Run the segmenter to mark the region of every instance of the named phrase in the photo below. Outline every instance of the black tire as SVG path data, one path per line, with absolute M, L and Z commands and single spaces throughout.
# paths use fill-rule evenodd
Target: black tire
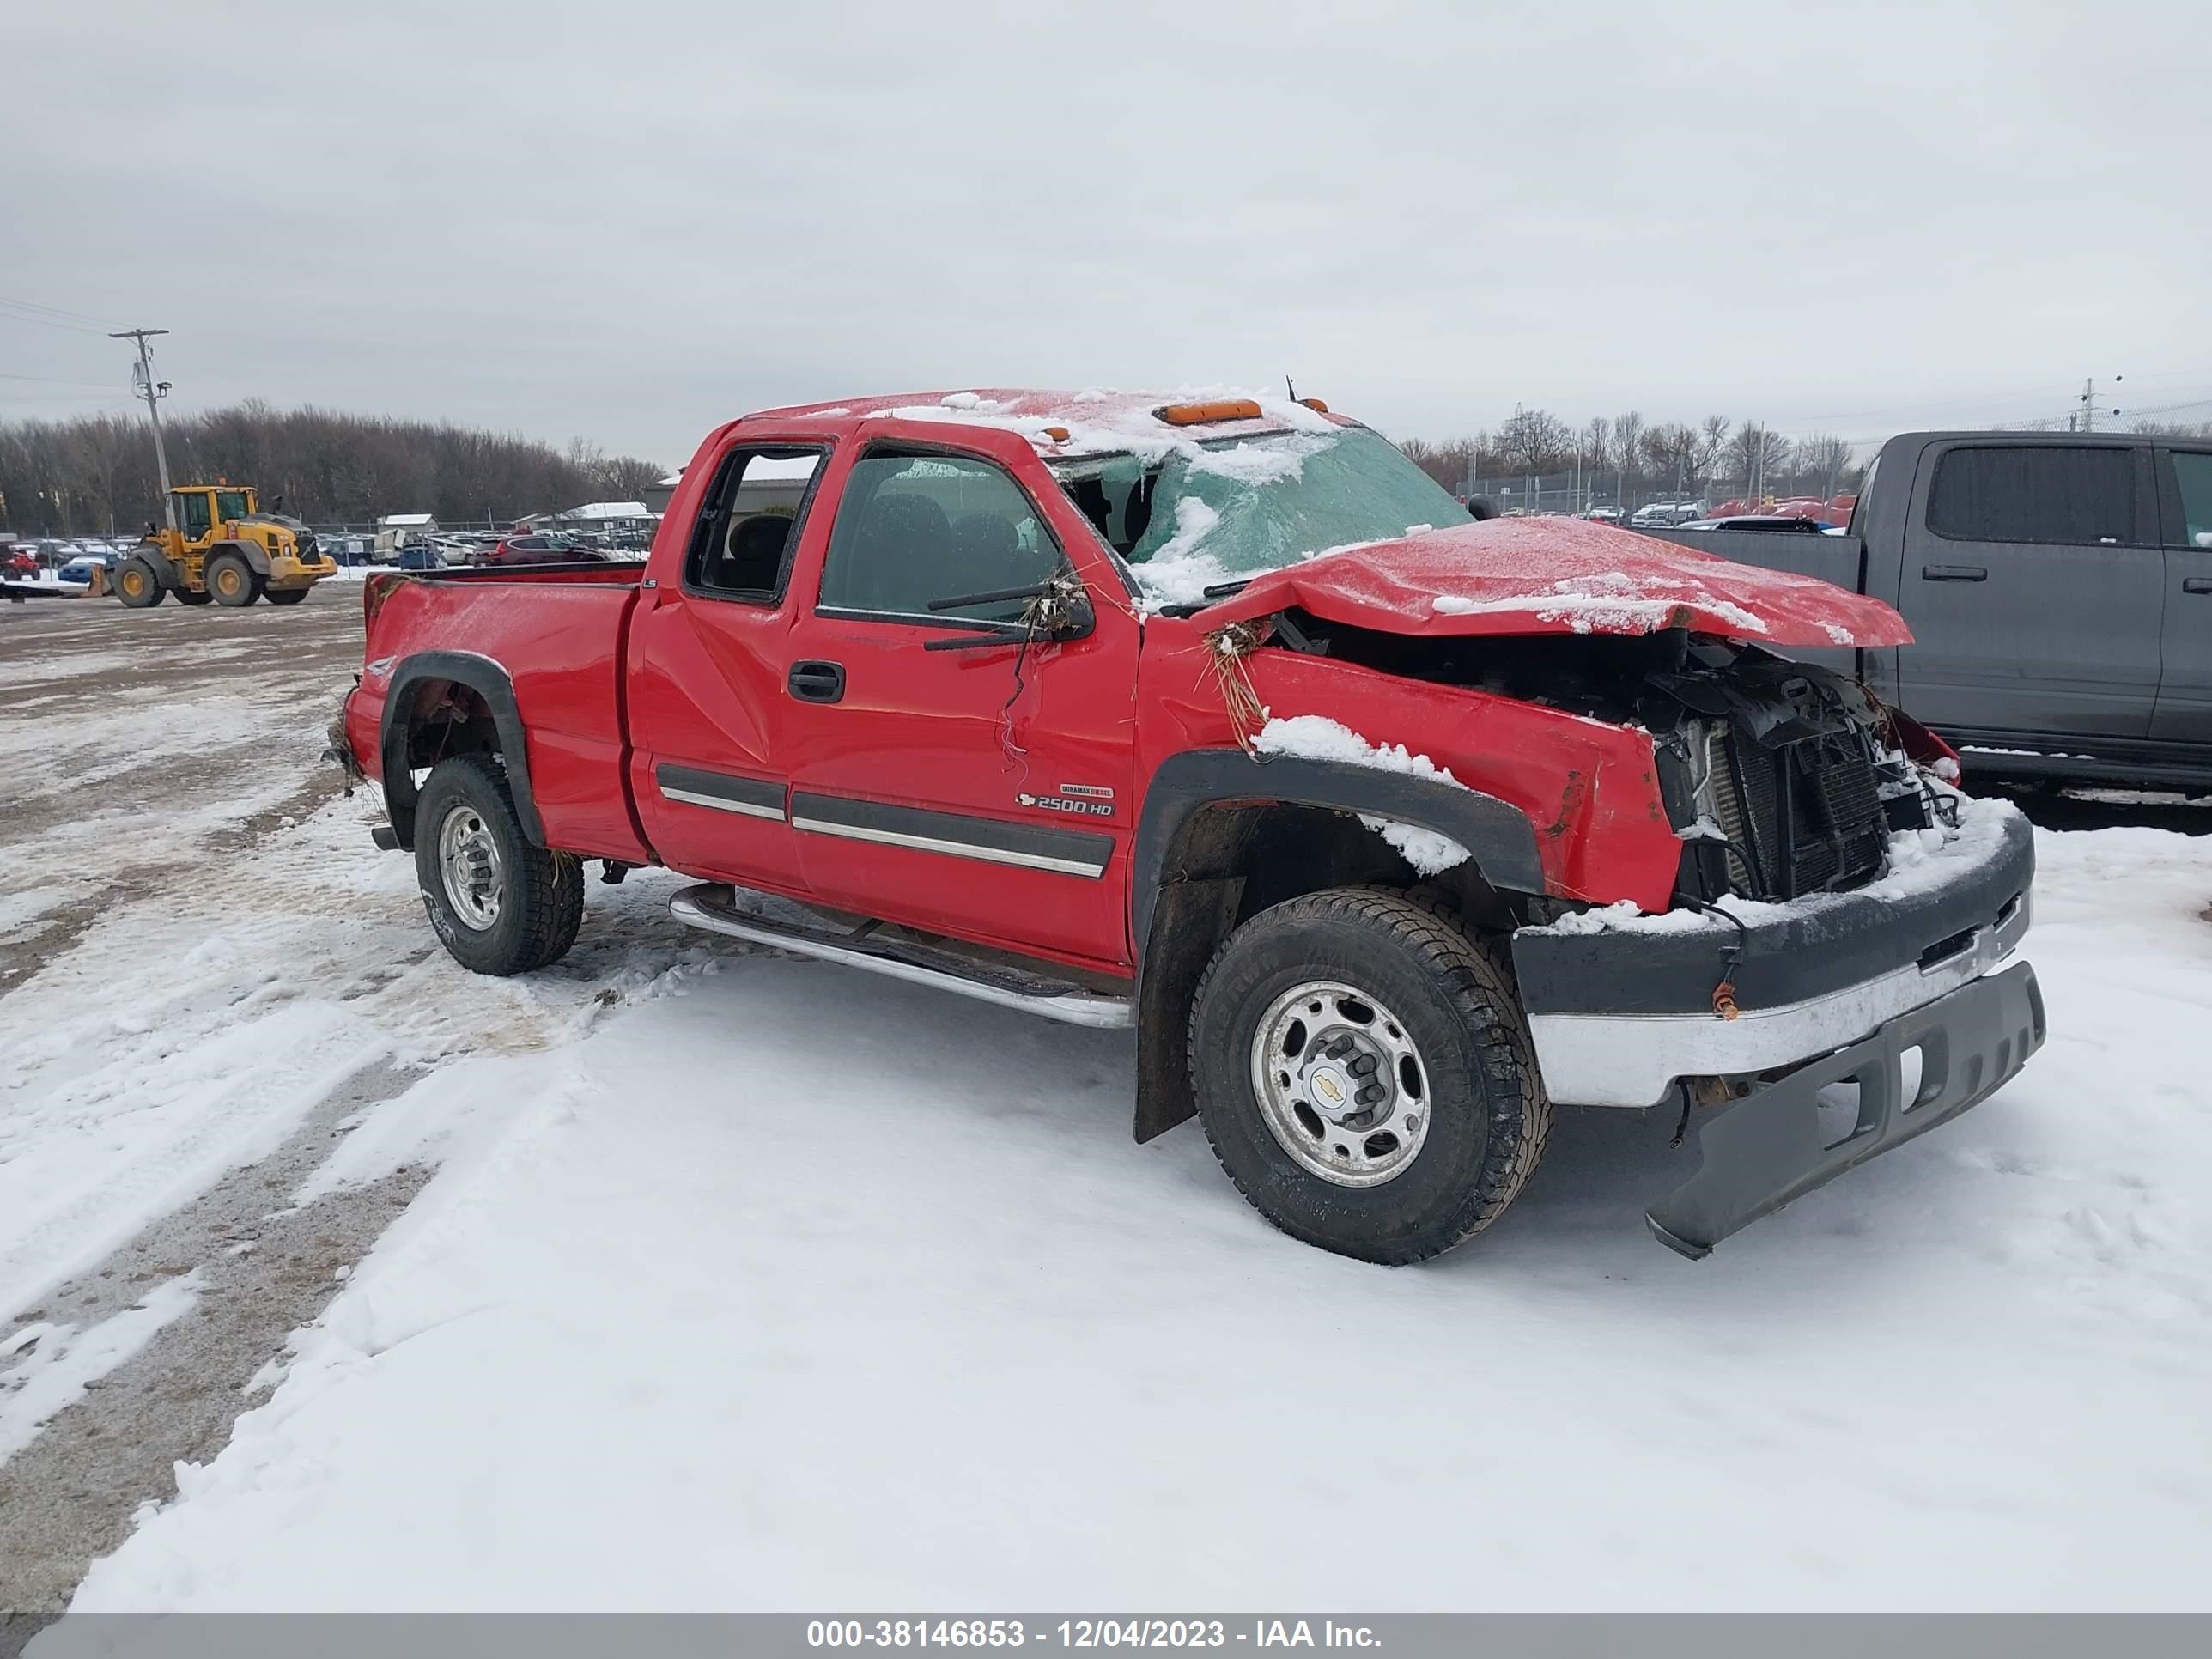
M 259 581 L 246 559 L 234 553 L 219 553 L 208 559 L 204 568 L 203 579 L 204 586 L 216 603 L 232 609 L 251 605 L 259 591 Z
M 121 603 L 128 608 L 150 608 L 160 604 L 166 592 L 155 568 L 151 562 L 141 556 L 126 559 L 117 573 L 115 590 Z
M 574 945 L 583 908 L 583 866 L 580 858 L 532 844 L 522 830 L 507 778 L 494 759 L 480 754 L 447 758 L 434 768 L 418 798 L 415 819 L 415 851 L 419 884 L 432 925 L 453 959 L 476 973 L 501 976 L 534 971 L 561 959 Z M 503 886 L 495 916 L 485 927 L 471 924 L 447 886 L 440 846 L 448 818 L 463 812 L 473 814 L 495 848 Z
M 303 587 L 283 590 L 270 589 L 264 590 L 264 598 L 272 605 L 287 606 L 299 604 L 306 598 L 309 590 Z
M 179 590 L 175 596 L 180 604 L 188 606 L 202 606 L 213 603 L 213 596 L 204 592 L 194 592 Z
M 1218 951 L 1194 994 L 1188 1054 L 1202 1125 L 1223 1168 L 1260 1213 L 1290 1236 L 1337 1253 L 1389 1266 L 1416 1262 L 1445 1251 L 1492 1224 L 1518 1194 L 1541 1157 L 1553 1115 L 1541 1088 L 1525 1019 L 1506 970 L 1445 911 L 1406 893 L 1345 887 L 1305 895 L 1264 910 L 1236 930 Z M 1270 1125 L 1252 1076 L 1254 1044 L 1270 1006 L 1303 983 L 1333 980 L 1361 990 L 1394 1013 L 1419 1052 L 1428 1127 L 1404 1167 L 1376 1186 L 1342 1186 L 1312 1172 L 1291 1156 Z

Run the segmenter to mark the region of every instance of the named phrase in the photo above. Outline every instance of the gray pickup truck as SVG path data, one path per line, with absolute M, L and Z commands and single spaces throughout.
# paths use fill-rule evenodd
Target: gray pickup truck
M 2130 435 L 1921 431 L 1888 440 L 1867 477 L 1846 536 L 1788 534 L 1743 528 L 1650 532 L 1740 562 L 1810 574 L 1887 601 L 1905 616 L 1917 642 L 1882 650 L 1792 653 L 1858 675 L 1883 699 L 1905 709 L 1960 749 L 1969 775 L 2191 790 L 2212 789 L 2212 441 Z

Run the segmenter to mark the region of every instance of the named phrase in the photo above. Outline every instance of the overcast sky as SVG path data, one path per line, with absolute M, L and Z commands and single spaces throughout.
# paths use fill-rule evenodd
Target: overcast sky
M 930 387 L 1280 382 L 1401 435 L 1448 436 L 1538 404 L 1577 419 L 1635 406 L 1653 420 L 1723 414 L 1869 441 L 1913 424 L 1960 424 L 2061 412 L 2085 376 L 2121 374 L 2124 409 L 2212 398 L 2212 3 L 2165 3 L 1453 5 L 1295 4 L 710 4 L 6 0 L 0 31 L 0 299 L 172 331 L 159 362 L 184 408 L 253 398 L 476 422 L 681 463 L 711 422 L 774 403 Z M 0 305 L 0 417 L 128 405 L 123 347 Z

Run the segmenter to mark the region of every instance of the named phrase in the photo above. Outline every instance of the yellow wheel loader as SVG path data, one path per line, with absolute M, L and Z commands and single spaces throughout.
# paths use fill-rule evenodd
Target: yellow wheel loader
M 113 573 L 113 590 L 127 608 L 149 608 L 173 592 L 181 604 L 245 606 L 261 597 L 279 606 L 299 603 L 315 582 L 337 572 L 337 562 L 319 549 L 311 528 L 298 520 L 259 511 L 254 489 L 220 483 L 172 489 L 173 527 L 150 531 Z

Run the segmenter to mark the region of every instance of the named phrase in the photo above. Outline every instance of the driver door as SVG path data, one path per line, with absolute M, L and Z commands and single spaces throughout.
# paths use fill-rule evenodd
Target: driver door
M 1018 438 L 1000 446 L 873 441 L 854 459 L 823 556 L 787 636 L 782 719 L 791 786 L 790 818 L 806 884 L 821 902 L 846 910 L 1115 972 L 1130 960 L 1125 888 L 1133 824 L 1133 708 L 1139 630 L 1119 579 L 1088 528 Z M 1085 582 L 1094 615 L 1086 634 L 1058 641 L 1036 636 L 1019 622 L 1021 599 L 933 611 L 933 604 L 1048 580 L 1071 570 Z

